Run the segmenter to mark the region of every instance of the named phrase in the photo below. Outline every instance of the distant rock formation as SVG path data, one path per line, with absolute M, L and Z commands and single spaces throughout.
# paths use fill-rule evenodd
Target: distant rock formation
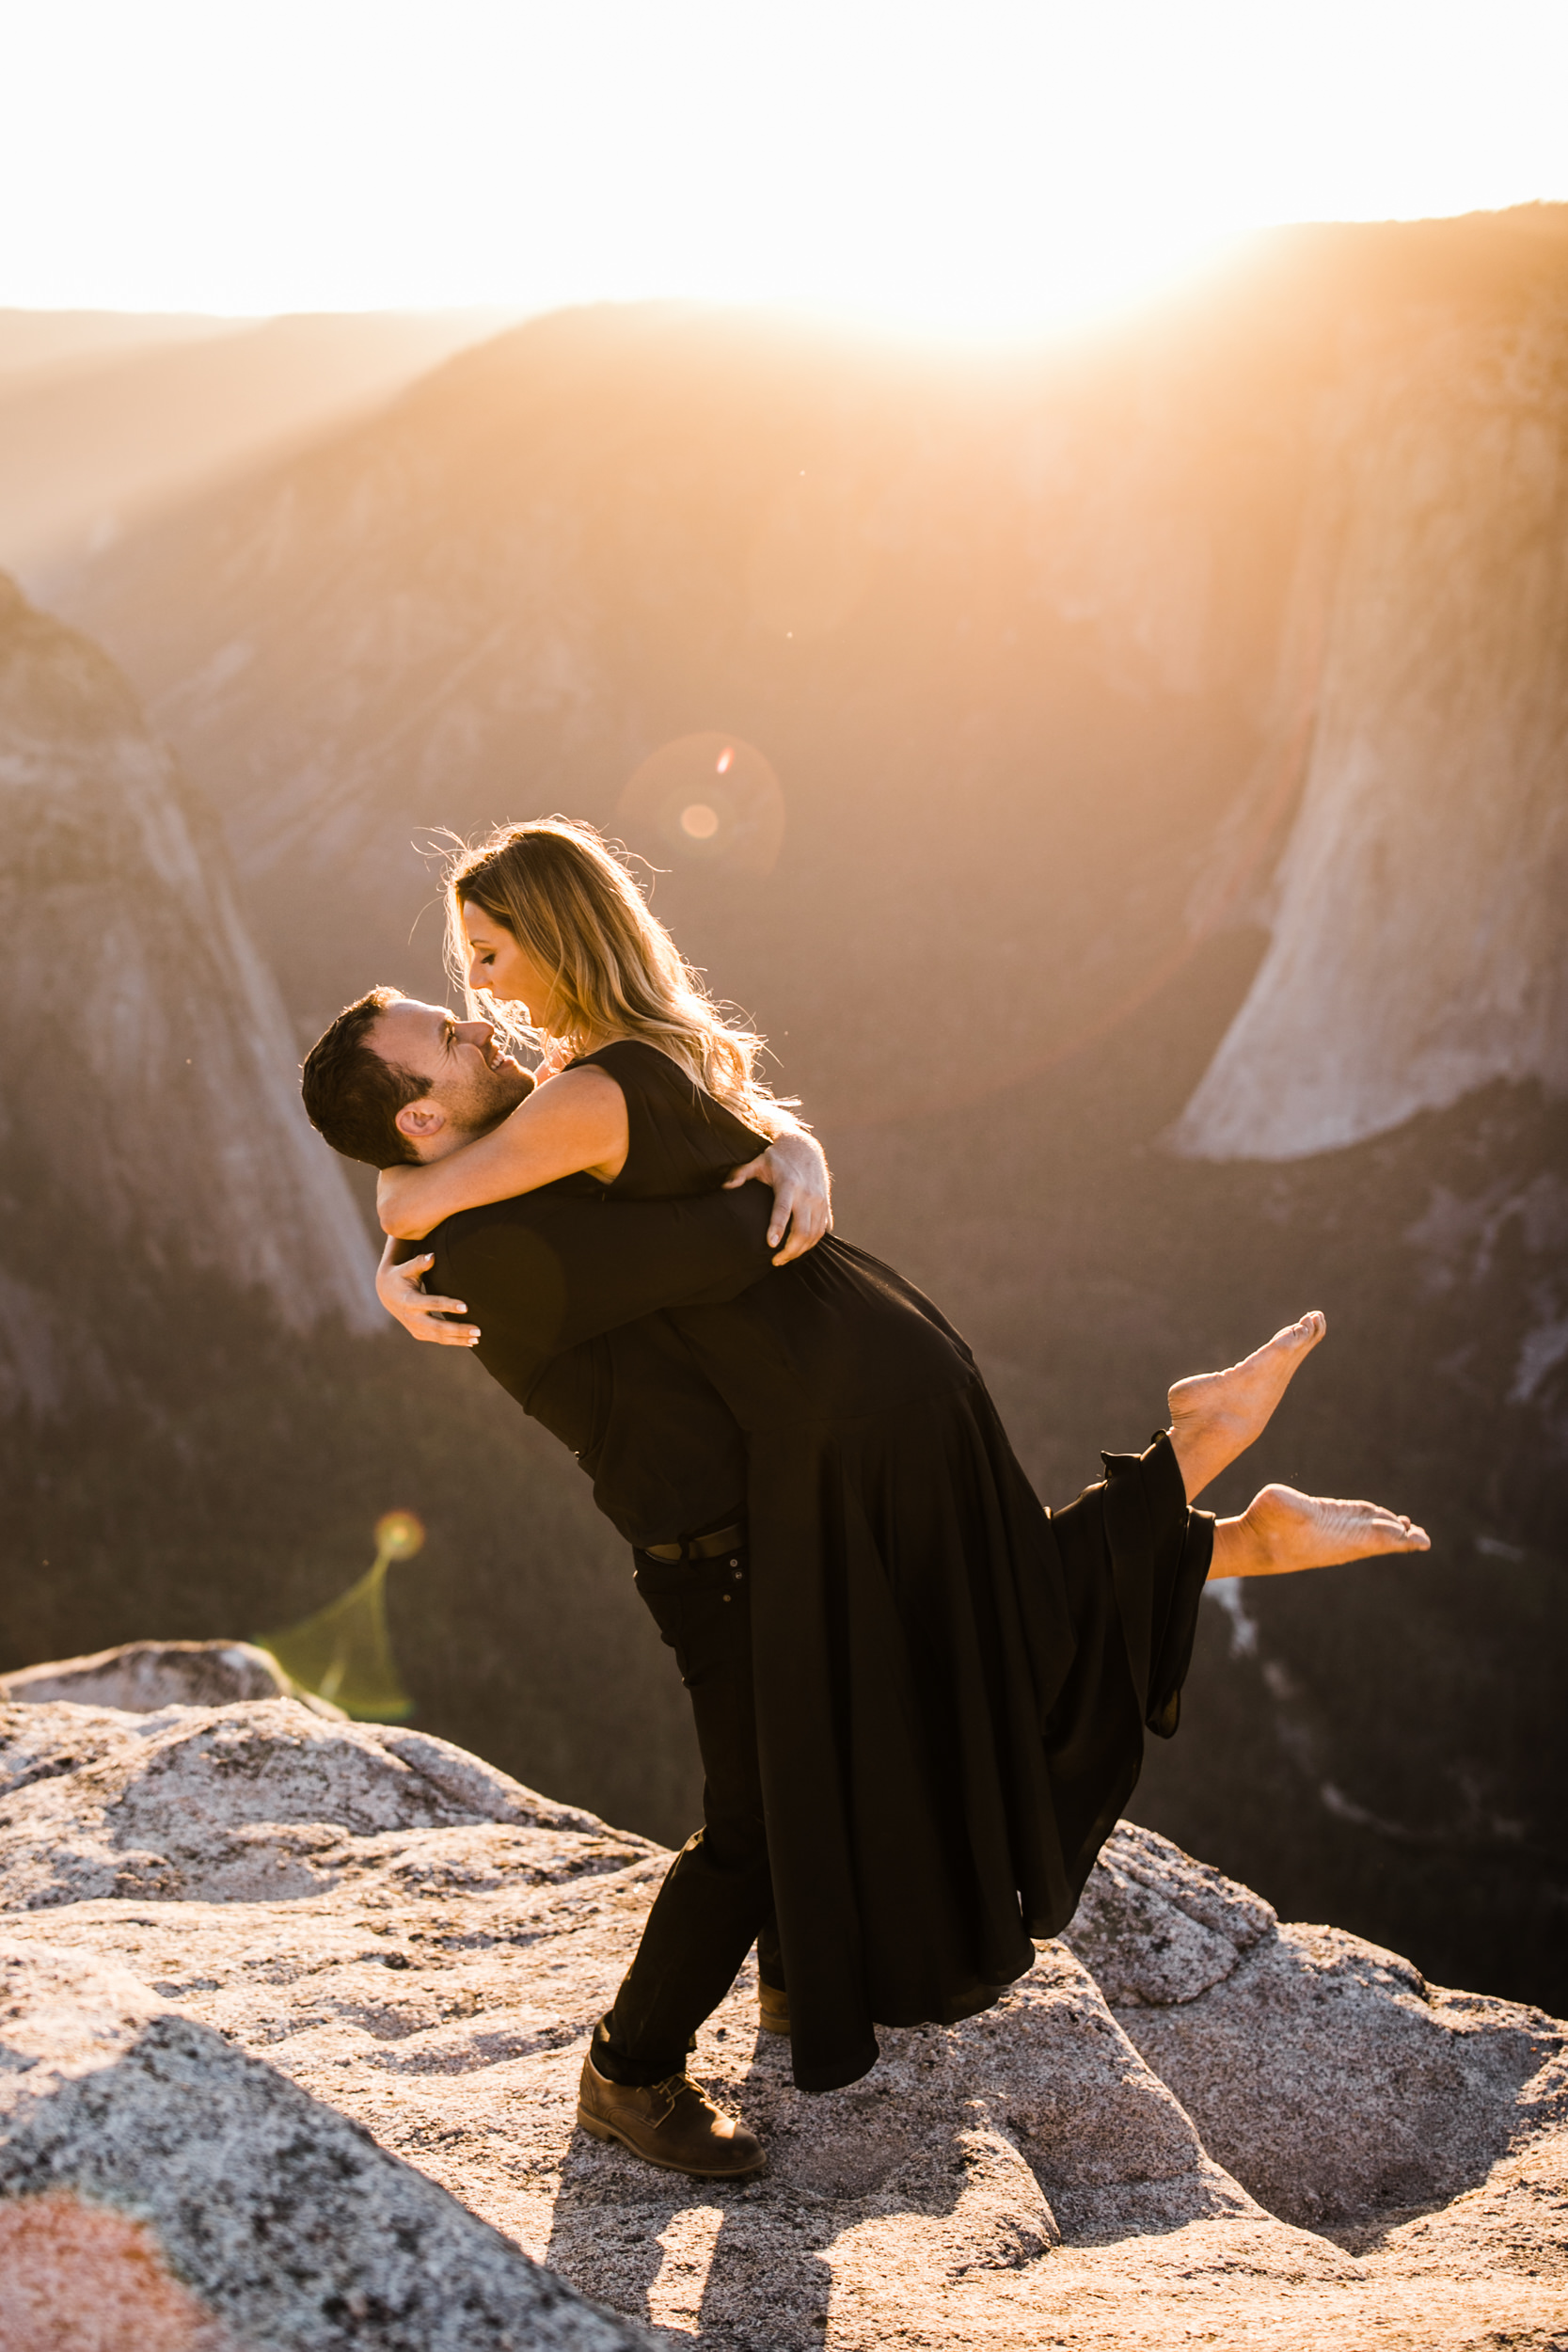
M 729 995 L 763 1002 L 820 1115 L 892 1117 L 932 1091 L 932 1059 L 962 1061 L 965 1089 L 1003 1083 L 1097 1033 L 1191 954 L 1188 899 L 1208 874 L 1212 839 L 1268 742 L 1269 688 L 1307 458 L 1303 392 L 1279 415 L 1278 357 L 1197 323 L 1195 356 L 1170 335 L 1026 368 L 970 361 L 934 370 L 778 321 L 650 305 L 596 308 L 537 320 L 456 358 L 376 418 L 148 525 L 74 582 L 68 608 L 123 660 L 223 824 L 253 920 L 274 948 L 293 1009 L 322 1020 L 375 977 L 429 987 L 436 961 L 430 879 L 410 840 L 562 803 L 604 821 L 661 869 L 660 906 Z M 684 833 L 678 798 L 644 797 L 650 765 L 691 755 L 686 799 L 732 795 L 713 836 Z M 932 995 L 924 942 L 952 937 L 962 977 Z M 731 787 L 746 769 L 768 780 L 768 821 Z M 717 771 L 733 733 L 740 765 Z
M 1271 945 L 1247 997 L 1174 1134 L 1179 1148 L 1200 1156 L 1279 1159 L 1339 1148 L 1454 1103 L 1494 1079 L 1534 1080 L 1568 1094 L 1568 283 L 1518 319 L 1438 317 L 1414 350 L 1373 335 L 1329 409 L 1300 561 L 1291 660 L 1311 661 L 1311 755 L 1300 807 L 1278 872 Z
M 277 1320 L 299 1332 L 333 1314 L 356 1330 L 376 1327 L 368 1244 L 341 1171 L 306 1122 L 297 1094 L 298 1054 L 273 979 L 238 914 L 212 819 L 186 797 L 169 755 L 150 736 L 128 685 L 96 645 L 30 607 L 10 582 L 0 580 L 0 796 L 8 850 L 0 893 L 0 980 L 8 1003 L 3 1184 L 30 1245 L 0 1282 L 0 1399 L 46 1414 L 109 1380 L 103 1345 L 117 1318 L 111 1264 L 214 1270 L 242 1292 L 261 1292 Z
M 784 2050 L 758 2028 L 751 1971 L 701 2037 L 694 2070 L 764 2133 L 768 2170 L 736 2189 L 658 2172 L 575 2131 L 575 2084 L 586 2036 L 612 1993 L 669 1856 L 532 1793 L 439 1740 L 323 1719 L 278 1700 L 137 1716 L 53 1702 L 0 1710 L 0 2076 L 1 2295 L 69 2293 L 88 2263 L 106 2292 L 134 2275 L 179 2318 L 308 2347 L 611 2346 L 645 2322 L 719 2347 L 899 2344 L 923 2352 L 1066 2339 L 1088 2352 L 1127 2352 L 1173 2336 L 1344 2352 L 1399 2329 L 1432 2352 L 1499 2337 L 1546 2344 L 1568 2287 L 1560 2218 L 1568 2194 L 1568 2029 L 1538 2011 L 1427 1987 L 1406 1962 L 1334 1930 L 1279 1927 L 1266 1903 L 1145 1831 L 1121 1825 L 1069 1932 L 995 2008 L 953 2028 L 883 2031 L 880 2064 L 851 2090 L 810 2100 L 790 2088 Z M 623 2315 L 596 2321 L 569 2289 Z M 245 2257 L 265 2228 L 267 2262 Z

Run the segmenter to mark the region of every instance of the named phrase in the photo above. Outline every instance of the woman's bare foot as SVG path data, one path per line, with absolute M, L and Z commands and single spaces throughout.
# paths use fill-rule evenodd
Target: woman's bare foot
M 1259 1492 L 1242 1518 L 1217 1520 L 1209 1581 L 1228 1577 L 1288 1573 L 1395 1552 L 1429 1550 L 1430 1537 L 1409 1518 L 1364 1502 L 1309 1497 L 1285 1486 L 1272 1485 Z
M 1263 1431 L 1299 1364 L 1326 1333 L 1326 1316 L 1315 1310 L 1281 1330 L 1240 1363 L 1224 1371 L 1192 1376 L 1177 1382 L 1168 1391 L 1172 1446 L 1181 1471 L 1189 1503 Z

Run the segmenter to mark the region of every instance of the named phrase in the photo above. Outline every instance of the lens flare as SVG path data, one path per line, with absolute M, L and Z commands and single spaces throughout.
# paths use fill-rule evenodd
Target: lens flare
M 256 1637 L 259 1645 L 269 1652 L 296 1692 L 330 1702 L 355 1720 L 401 1723 L 413 1714 L 415 1703 L 399 1676 L 387 1617 L 385 1589 L 387 1570 L 394 1560 L 411 1558 L 425 1543 L 425 1528 L 414 1513 L 396 1509 L 375 1522 L 376 1556 L 370 1569 L 332 1604 L 279 1633 Z
M 777 860 L 784 831 L 784 796 L 770 762 L 754 744 L 709 729 L 667 742 L 641 764 L 619 796 L 616 812 L 630 848 L 656 859 L 672 851 L 682 866 L 712 865 L 736 874 L 767 874 Z
M 423 1547 L 426 1531 L 417 1515 L 406 1511 L 394 1511 L 385 1515 L 376 1522 L 374 1532 L 378 1552 L 385 1551 L 389 1559 L 410 1558 Z

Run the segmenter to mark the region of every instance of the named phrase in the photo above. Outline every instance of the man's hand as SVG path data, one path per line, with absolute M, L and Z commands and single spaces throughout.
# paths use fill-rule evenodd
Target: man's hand
M 478 1327 L 443 1322 L 438 1318 L 447 1313 L 466 1314 L 465 1302 L 424 1293 L 421 1286 L 422 1276 L 434 1264 L 434 1254 L 429 1252 L 396 1263 L 392 1254 L 400 1245 L 389 1240 L 379 1263 L 375 1288 L 380 1304 L 417 1340 L 451 1346 L 474 1347 L 481 1335 Z
M 768 1246 L 778 1251 L 771 1262 L 779 1267 L 804 1254 L 832 1229 L 830 1173 L 823 1151 L 814 1136 L 796 1129 L 778 1136 L 760 1156 L 731 1173 L 724 1189 L 736 1188 L 753 1179 L 768 1184 L 774 1193 L 774 1210 L 768 1232 Z

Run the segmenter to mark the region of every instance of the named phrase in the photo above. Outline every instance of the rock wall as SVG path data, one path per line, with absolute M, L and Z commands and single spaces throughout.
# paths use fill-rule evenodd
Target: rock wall
M 0 800 L 8 848 L 0 909 L 0 966 L 8 1011 L 0 1157 L 6 1191 L 30 1240 L 28 1275 L 12 1270 L 0 1302 L 9 1394 L 42 1414 L 62 1407 L 69 1378 L 104 1381 L 104 1347 L 87 1316 L 95 1291 L 106 1328 L 115 1319 L 106 1279 L 113 1260 L 216 1272 L 241 1292 L 261 1292 L 277 1319 L 299 1332 L 334 1314 L 355 1329 L 373 1328 L 368 1246 L 342 1176 L 308 1126 L 297 1097 L 297 1054 L 273 977 L 240 917 L 210 818 L 186 798 L 168 753 L 149 735 L 128 685 L 96 646 L 29 607 L 8 581 L 0 580 Z M 70 1300 L 70 1272 L 97 1252 L 84 1297 Z
M 1310 758 L 1299 811 L 1278 869 L 1271 945 L 1245 1000 L 1175 1132 L 1179 1148 L 1197 1155 L 1287 1158 L 1339 1148 L 1452 1104 L 1494 1079 L 1534 1080 L 1568 1092 L 1568 952 L 1560 914 L 1568 890 L 1568 302 L 1542 301 L 1523 321 L 1442 319 L 1413 352 L 1371 336 L 1324 415 L 1319 475 L 1304 530 L 1294 628 L 1317 656 Z
M 751 1969 L 701 2036 L 694 2070 L 764 2135 L 768 2171 L 733 2188 L 657 2172 L 573 2128 L 580 2053 L 629 1956 L 668 1854 L 527 1791 L 439 1740 L 324 1721 L 284 1699 L 134 1715 L 45 1701 L 0 1714 L 0 1865 L 8 2086 L 0 2110 L 0 2248 L 21 2248 L 0 2295 L 68 2296 L 88 2259 L 122 2284 L 130 2265 L 183 2347 L 211 2321 L 245 2342 L 398 2346 L 630 2344 L 639 2326 L 730 2352 L 1062 2342 L 1104 2352 L 1185 2337 L 1349 2352 L 1383 2336 L 1438 2346 L 1552 2344 L 1568 2287 L 1568 2029 L 1537 2011 L 1427 1988 L 1406 1962 L 1328 1930 L 1280 1928 L 1259 1898 L 1130 1825 L 1115 1834 L 1070 1932 L 992 2010 L 956 2027 L 884 2032 L 879 2067 L 847 2091 L 810 2100 L 793 2090 L 781 2043 L 759 2030 Z M 569 2290 L 611 2307 L 621 2325 L 594 2320 Z

